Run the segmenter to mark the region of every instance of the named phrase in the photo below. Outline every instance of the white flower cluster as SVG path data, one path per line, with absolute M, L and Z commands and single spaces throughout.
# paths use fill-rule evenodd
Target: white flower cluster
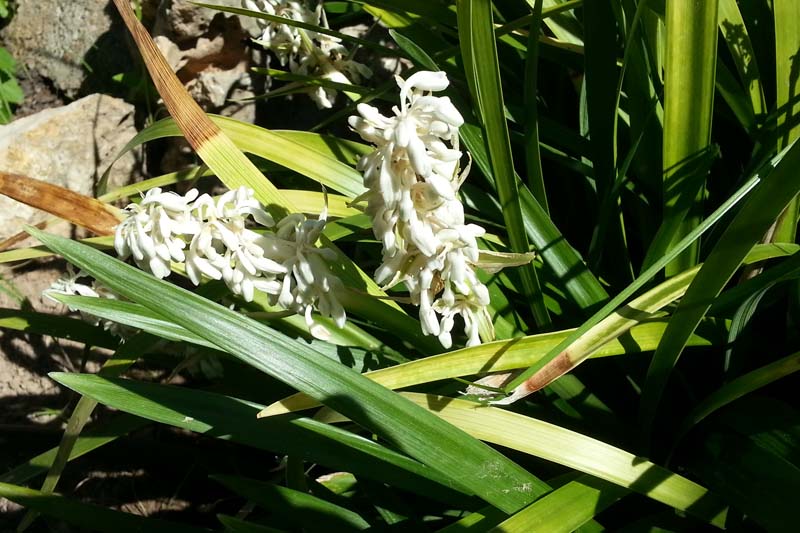
M 479 253 L 476 238 L 484 234 L 484 229 L 474 224 L 465 224 L 463 205 L 458 198 L 458 192 L 468 169 L 460 174 L 459 128 L 463 123 L 463 118 L 447 97 L 433 96 L 433 92 L 444 90 L 450 84 L 445 73 L 421 71 L 406 79 L 396 78 L 400 89 L 400 108 L 394 107 L 392 117 L 383 116 L 376 108 L 366 104 L 358 104 L 359 116 L 350 117 L 349 124 L 365 140 L 375 145 L 376 149 L 360 160 L 359 169 L 363 171 L 366 187 L 367 213 L 372 217 L 374 234 L 383 244 L 383 262 L 375 274 L 376 281 L 388 287 L 404 282 L 411 294 L 412 302 L 420 306 L 420 320 L 425 334 L 437 335 L 443 346 L 450 348 L 455 315 L 462 316 L 469 346 L 480 344 L 480 330 L 490 332 L 491 322 L 485 307 L 489 304 L 489 291 L 478 279 L 476 269 Z
M 91 277 L 82 271 L 76 272 L 72 264 L 67 264 L 67 273 L 54 282 L 48 289 L 44 291 L 44 295 L 57 302 L 49 295 L 53 293 L 75 296 L 80 296 L 112 299 L 116 300 L 120 297 L 110 289 L 97 281 L 84 282 L 80 280 Z M 109 320 L 105 320 L 84 311 L 80 311 L 81 317 L 87 322 L 95 326 L 102 324 L 103 328 L 113 334 L 123 338 L 133 335 L 134 329 Z M 71 306 L 70 311 L 76 311 Z
M 260 40 L 263 45 L 274 53 L 282 66 L 288 66 L 291 73 L 320 78 L 343 84 L 359 83 L 362 79 L 371 77 L 372 73 L 368 67 L 349 58 L 348 52 L 338 38 L 288 25 L 260 19 L 255 19 L 263 33 Z M 314 9 L 309 9 L 304 2 L 295 0 L 242 0 L 243 8 L 327 28 L 327 21 L 321 2 Z M 332 108 L 336 95 L 335 89 L 321 87 L 309 88 L 309 95 L 319 108 Z
M 311 332 L 319 338 L 325 338 L 330 332 L 313 320 L 312 312 L 315 307 L 322 315 L 332 317 L 339 328 L 344 326 L 346 314 L 336 295 L 342 283 L 328 268 L 326 261 L 335 259 L 335 251 L 315 246 L 326 223 L 327 214 L 325 210 L 317 220 L 309 220 L 302 214 L 291 214 L 276 223 L 254 198 L 252 190 L 242 187 L 227 192 L 216 199 L 206 194 L 200 195 L 193 189 L 183 196 L 156 188 L 149 190 L 139 204 L 132 204 L 127 207 L 128 217 L 116 227 L 115 248 L 122 260 L 132 256 L 138 266 L 160 278 L 170 275 L 170 262 L 183 263 L 189 279 L 197 286 L 203 276 L 224 281 L 231 291 L 251 302 L 256 290 L 267 293 L 272 303 L 304 315 Z M 247 226 L 250 220 L 266 231 L 257 232 Z

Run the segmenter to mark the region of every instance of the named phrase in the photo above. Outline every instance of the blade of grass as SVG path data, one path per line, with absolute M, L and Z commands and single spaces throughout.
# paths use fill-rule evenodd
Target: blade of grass
M 357 530 L 365 530 L 371 525 L 358 514 L 350 510 L 321 499 L 313 495 L 257 480 L 240 477 L 216 475 L 211 478 L 221 483 L 238 494 L 245 497 L 284 521 L 302 529 L 313 530 L 324 524 L 325 530 L 333 532 L 347 532 Z
M 671 248 L 697 226 L 701 219 L 706 170 L 693 165 L 696 156 L 709 148 L 714 92 L 715 65 L 717 53 L 718 1 L 670 0 L 666 10 L 666 57 L 665 70 L 663 174 L 664 208 L 663 225 L 670 228 L 664 235 L 667 249 Z M 697 264 L 699 257 L 699 242 L 694 242 L 686 251 L 666 267 L 667 276 L 673 275 Z
M 485 1 L 458 0 L 458 19 L 459 35 L 467 80 L 478 115 L 485 131 L 485 140 L 512 251 L 522 253 L 529 252 L 529 245 L 523 222 L 516 176 L 514 170 L 509 137 L 504 111 L 504 105 L 493 23 L 491 4 Z M 532 265 L 518 269 L 525 298 L 531 304 L 531 309 L 538 326 L 543 329 L 550 329 L 551 322 L 535 269 Z
M 284 131 L 274 131 L 226 117 L 212 115 L 207 117 L 228 136 L 237 148 L 268 160 L 314 180 L 349 197 L 356 197 L 364 192 L 363 177 L 352 166 L 367 147 L 354 142 L 343 141 L 334 137 L 304 132 Z M 169 136 L 181 136 L 181 130 L 173 119 L 167 118 L 155 123 L 138 133 L 120 152 L 119 156 L 145 142 Z
M 589 265 L 595 269 L 602 264 L 608 281 L 613 285 L 625 285 L 634 277 L 628 254 L 621 209 L 614 203 L 607 201 L 614 187 L 617 149 L 616 123 L 618 112 L 616 98 L 619 77 L 617 67 L 617 26 L 611 2 L 595 1 L 584 4 L 584 19 L 592 22 L 584 25 L 585 54 L 584 59 L 584 91 L 593 174 L 598 198 L 614 208 L 605 213 L 609 220 L 597 220 L 604 228 L 602 244 L 593 248 L 594 254 L 589 256 Z
M 77 439 L 69 454 L 68 461 L 81 457 L 93 451 L 149 424 L 149 420 L 125 414 L 116 417 L 101 426 L 87 430 Z M 47 472 L 53 463 L 60 448 L 56 447 L 35 456 L 5 473 L 0 476 L 0 482 L 18 485 L 24 484 L 38 476 Z
M 685 341 L 708 310 L 714 300 L 739 267 L 749 251 L 762 237 L 785 207 L 800 190 L 800 175 L 795 171 L 800 165 L 800 143 L 795 143 L 786 153 L 776 168 L 758 185 L 723 233 L 690 286 L 671 319 L 663 340 L 656 351 L 649 367 L 642 393 L 640 408 L 640 420 L 648 435 L 651 428 L 659 402 L 673 368 L 683 350 Z
M 669 279 L 615 311 L 590 329 L 555 358 L 546 364 L 522 384 L 513 391 L 511 395 L 494 403 L 510 404 L 544 388 L 563 375 L 572 370 L 589 357 L 595 350 L 626 332 L 633 326 L 652 317 L 654 313 L 683 296 L 691 281 L 697 274 L 699 267 L 695 267 Z
M 49 515 L 81 528 L 98 531 L 112 531 L 124 533 L 140 533 L 144 531 L 155 533 L 189 533 L 206 532 L 211 530 L 178 523 L 165 521 L 160 519 L 143 517 L 73 500 L 54 494 L 49 494 L 19 486 L 0 482 L 0 496 L 29 508 Z
M 783 110 L 778 119 L 778 126 L 792 124 L 778 139 L 778 149 L 783 149 L 800 137 L 800 126 L 797 122 L 797 118 L 800 114 L 800 63 L 800 2 L 793 0 L 774 0 L 775 48 L 777 99 L 775 108 Z M 777 223 L 773 238 L 777 242 L 795 242 L 797 229 L 799 204 L 796 198 L 786 208 Z
M 434 469 L 451 476 L 454 486 L 468 486 L 488 502 L 507 512 L 519 510 L 541 493 L 539 480 L 502 455 L 375 383 L 318 354 L 303 343 L 278 333 L 225 307 L 163 281 L 81 244 L 29 228 L 34 236 L 122 296 L 142 305 L 215 344 L 223 351 L 336 409 L 395 445 L 399 449 Z M 460 449 L 457 457 L 449 452 L 454 449 Z
M 117 346 L 118 340 L 108 332 L 99 327 L 93 326 L 81 320 L 67 317 L 35 312 L 0 308 L 0 328 L 3 328 L 42 335 L 48 335 L 58 338 L 68 339 L 88 345 L 106 348 L 113 348 Z
M 746 395 L 759 389 L 773 382 L 800 370 L 800 352 L 798 352 L 740 376 L 719 388 L 699 403 L 684 420 L 676 434 L 676 443 L 691 429 L 714 412 Z
M 536 0 L 533 9 L 532 18 L 530 22 L 527 56 L 525 60 L 524 103 L 527 112 L 525 124 L 525 157 L 528 181 L 531 192 L 546 214 L 550 215 L 541 162 L 541 155 L 539 145 L 538 116 L 538 65 L 539 57 L 538 50 L 540 30 L 542 19 L 542 0 Z
M 68 420 L 56 454 L 39 491 L 45 494 L 49 494 L 54 492 L 66 465 L 70 459 L 74 446 L 98 403 L 94 400 L 83 395 L 73 410 Z M 147 334 L 138 334 L 119 347 L 112 357 L 106 360 L 99 372 L 101 376 L 118 377 L 132 366 L 138 357 L 153 346 L 158 339 Z M 17 528 L 18 533 L 24 531 L 34 522 L 38 515 L 38 511 L 31 509 L 24 515 Z

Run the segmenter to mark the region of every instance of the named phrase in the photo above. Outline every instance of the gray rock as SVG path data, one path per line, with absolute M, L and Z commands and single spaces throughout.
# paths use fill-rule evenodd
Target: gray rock
M 97 182 L 113 159 L 122 148 L 136 133 L 133 119 L 134 107 L 123 100 L 95 93 L 62 107 L 48 109 L 0 127 L 0 171 L 19 174 L 53 183 L 83 194 L 92 195 Z M 44 213 L 5 197 L 0 197 L 0 240 L 16 233 L 26 224 L 36 223 L 48 217 Z M 128 183 L 138 167 L 136 153 L 129 153 L 114 164 L 109 181 L 109 189 Z
M 0 40 L 13 56 L 28 68 L 51 80 L 57 88 L 63 91 L 70 97 L 76 96 L 87 80 L 88 69 L 110 76 L 119 72 L 131 64 L 124 37 L 125 30 L 110 0 L 82 0 L 78 1 L 48 0 L 21 0 L 9 25 L 0 32 Z

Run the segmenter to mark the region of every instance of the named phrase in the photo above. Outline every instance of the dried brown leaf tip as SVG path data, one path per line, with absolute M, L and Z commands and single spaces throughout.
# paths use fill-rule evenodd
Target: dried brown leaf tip
M 62 187 L 21 175 L 0 172 L 0 193 L 22 203 L 49 213 L 86 229 L 98 235 L 112 235 L 115 227 L 120 221 L 114 208 L 96 199 L 83 195 Z

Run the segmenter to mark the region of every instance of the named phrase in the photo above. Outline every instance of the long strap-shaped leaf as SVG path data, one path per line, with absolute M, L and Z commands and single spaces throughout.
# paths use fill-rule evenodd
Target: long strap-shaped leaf
M 459 34 L 467 79 L 476 109 L 485 132 L 486 143 L 512 251 L 522 253 L 529 252 L 529 244 L 523 221 L 517 182 L 513 164 L 509 135 L 505 117 L 492 14 L 492 6 L 490 0 L 459 0 L 458 5 Z M 548 330 L 551 322 L 535 269 L 532 264 L 520 269 L 524 295 L 530 301 L 533 314 L 539 326 Z
M 119 222 L 119 211 L 115 208 L 95 199 L 56 185 L 25 176 L 0 172 L 0 193 L 32 207 L 45 211 L 89 230 L 99 235 L 107 235 L 112 233 L 114 228 Z
M 535 502 L 525 509 L 504 521 L 490 531 L 490 533 L 527 533 L 533 531 L 545 531 L 549 533 L 571 533 L 629 492 L 618 486 L 584 474 L 578 479 L 571 481 Z
M 666 281 L 617 310 L 594 326 L 554 359 L 550 361 L 535 374 L 514 390 L 511 395 L 498 401 L 499 404 L 510 404 L 531 394 L 545 387 L 589 358 L 593 352 L 611 340 L 616 339 L 635 325 L 652 316 L 651 315 L 682 296 L 700 268 L 696 267 Z
M 505 387 L 507 391 L 513 390 L 536 373 L 540 369 L 551 360 L 555 358 L 564 350 L 621 305 L 643 287 L 671 261 L 718 221 L 761 183 L 763 175 L 780 165 L 788 151 L 784 151 L 772 160 L 762 166 L 754 176 L 748 180 L 718 208 L 671 249 L 642 273 L 638 278 L 599 310 L 567 338 L 552 349 L 540 363 L 528 369 Z M 789 168 L 781 166 L 782 172 L 787 172 Z
M 664 389 L 674 366 L 683 350 L 686 342 L 715 299 L 739 267 L 747 254 L 762 237 L 778 216 L 800 190 L 800 143 L 795 143 L 785 154 L 777 168 L 760 183 L 722 235 L 690 286 L 670 321 L 662 341 L 654 355 L 648 371 L 642 394 L 640 416 L 645 429 L 649 431 Z
M 272 210 L 293 212 L 297 211 L 282 194 L 206 115 L 185 89 L 143 26 L 136 17 L 128 0 L 113 0 L 116 6 L 138 47 L 153 81 L 168 110 L 175 120 L 189 143 L 202 159 L 230 189 L 244 185 L 254 190 L 257 199 Z
M 123 533 L 140 533 L 144 531 L 151 533 L 190 533 L 207 532 L 211 530 L 193 526 L 130 514 L 70 499 L 54 494 L 49 494 L 19 486 L 0 482 L 0 497 L 6 498 L 17 503 L 57 518 L 65 522 L 79 527 L 83 530 L 94 531 L 111 531 Z
M 280 454 L 292 454 L 310 462 L 321 464 L 335 470 L 347 470 L 357 476 L 377 480 L 453 505 L 463 505 L 464 498 L 474 493 L 448 489 L 446 476 L 372 440 L 335 427 L 305 418 L 274 418 L 267 421 L 258 421 L 255 416 L 260 405 L 227 396 L 194 389 L 128 380 L 105 378 L 92 374 L 51 373 L 50 377 L 65 386 L 110 407 L 163 424 Z
M 465 486 L 490 503 L 507 512 L 517 511 L 546 490 L 542 482 L 499 453 L 368 379 L 322 356 L 304 344 L 188 291 L 156 278 L 84 245 L 30 228 L 31 233 L 52 249 L 105 284 L 112 290 L 172 321 L 258 369 L 313 397 L 389 441 L 402 451 L 452 478 L 454 486 Z
M 49 494 L 54 492 L 74 447 L 91 415 L 97 405 L 96 401 L 86 396 L 82 396 L 71 414 L 59 444 L 58 450 L 51 464 L 41 488 L 41 492 Z M 154 337 L 146 334 L 139 334 L 120 346 L 113 356 L 105 362 L 99 373 L 100 375 L 116 377 L 122 374 L 136 362 L 136 358 L 150 348 L 158 340 Z M 18 532 L 23 532 L 36 519 L 38 512 L 30 509 L 19 523 Z
M 362 516 L 351 510 L 322 499 L 314 495 L 250 478 L 217 475 L 213 478 L 244 497 L 285 520 L 296 527 L 311 531 L 323 524 L 326 531 L 333 532 L 349 532 L 366 529 L 371 526 Z
M 573 330 L 567 330 L 490 343 L 433 356 L 386 368 L 368 372 L 364 375 L 393 390 L 441 380 L 492 372 L 504 372 L 530 366 L 545 357 L 550 350 L 569 335 Z M 655 349 L 660 341 L 667 323 L 667 319 L 656 319 L 631 328 L 628 332 L 632 340 L 630 344 L 614 339 L 592 352 L 589 357 L 605 357 L 651 351 Z M 320 405 L 305 394 L 295 394 L 268 406 L 259 416 L 272 416 L 315 407 Z M 707 346 L 724 342 L 725 326 L 709 324 L 708 330 L 694 335 L 690 341 L 692 346 Z M 631 346 L 637 346 L 633 352 Z
M 665 104 L 663 157 L 664 179 L 664 220 L 654 243 L 653 254 L 658 257 L 698 225 L 702 214 L 700 208 L 707 170 L 698 157 L 707 149 L 710 139 L 714 92 L 714 79 L 718 37 L 717 22 L 718 0 L 671 0 L 666 6 L 666 29 Z M 667 274 L 672 275 L 697 264 L 699 257 L 699 241 L 673 263 L 667 266 Z
M 798 51 L 800 47 L 800 3 L 796 0 L 775 0 L 773 4 L 775 25 L 775 49 L 778 123 L 781 132 L 778 145 L 779 149 L 787 146 L 800 136 L 800 125 L 797 125 L 796 118 L 800 111 L 800 104 L 797 100 L 798 88 Z M 774 236 L 775 242 L 794 242 L 797 231 L 799 203 L 796 197 L 788 206 L 778 222 Z
M 477 438 L 561 464 L 640 493 L 721 527 L 725 523 L 726 506 L 706 489 L 692 481 L 642 458 L 598 440 L 546 422 L 494 407 L 484 407 L 469 401 L 415 393 L 405 393 L 403 395 Z

